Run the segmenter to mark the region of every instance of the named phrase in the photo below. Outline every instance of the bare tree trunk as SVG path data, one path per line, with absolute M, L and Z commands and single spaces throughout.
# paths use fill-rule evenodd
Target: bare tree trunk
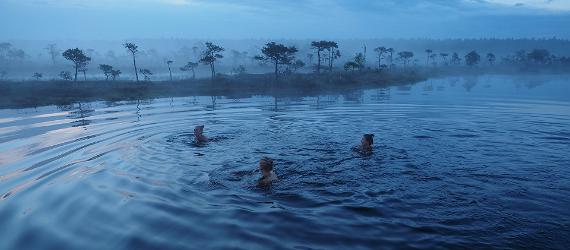
M 278 73 L 279 75 L 278 68 L 278 62 L 276 59 L 275 64 L 275 80 L 279 79 L 278 78 Z
M 332 68 L 333 60 L 334 51 L 331 47 L 331 50 L 329 52 L 329 72 L 332 72 Z
M 86 71 L 83 71 L 84 77 L 84 81 L 87 81 L 86 75 Z
M 378 68 L 380 71 L 381 67 L 381 55 L 379 55 L 378 58 Z
M 392 66 L 393 62 L 391 61 L 395 58 L 392 56 L 394 56 L 393 52 L 390 52 L 390 71 L 392 71 Z
M 173 81 L 171 67 L 170 69 L 170 64 L 169 66 L 170 80 L 171 81 Z
M 321 53 L 320 49 L 317 49 L 318 62 L 317 63 L 317 73 L 320 73 L 321 63 L 321 56 L 320 51 Z
M 74 81 L 77 81 L 78 69 L 78 65 L 76 65 L 75 68 L 75 76 Z
M 133 55 L 133 62 L 135 70 L 136 80 L 138 83 L 139 79 L 138 74 L 138 70 L 136 64 L 136 58 L 134 52 Z

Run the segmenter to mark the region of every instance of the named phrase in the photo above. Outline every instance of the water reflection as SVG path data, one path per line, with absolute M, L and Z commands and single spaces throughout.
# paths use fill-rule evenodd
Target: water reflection
M 0 109 L 0 232 L 4 232 L 0 249 L 76 248 L 80 249 L 137 248 L 228 248 L 238 245 L 245 248 L 345 249 L 347 245 L 358 248 L 385 246 L 392 248 L 555 248 L 565 246 L 570 214 L 570 193 L 568 189 L 570 132 L 569 89 L 566 78 L 546 77 L 525 81 L 503 76 L 437 78 L 424 83 L 311 97 L 211 96 L 63 104 L 57 107 L 39 107 L 35 112 Z M 257 188 L 257 162 L 263 154 L 275 158 L 278 180 L 270 189 Z M 352 152 L 364 133 L 376 133 L 374 155 L 361 156 Z M 193 143 L 192 130 L 196 124 L 205 124 L 208 137 L 223 138 L 201 146 Z M 123 230 L 127 226 L 137 230 Z
M 470 91 L 479 83 L 478 78 L 479 80 L 478 76 L 468 76 L 463 78 L 463 85 L 464 89 L 468 92 L 472 92 Z

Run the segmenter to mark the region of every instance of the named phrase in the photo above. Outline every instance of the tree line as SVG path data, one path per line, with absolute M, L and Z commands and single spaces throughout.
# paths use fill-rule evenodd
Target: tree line
M 277 81 L 280 76 L 293 73 L 306 66 L 305 62 L 299 58 L 299 48 L 276 42 L 268 42 L 260 49 L 259 54 L 251 58 L 262 65 L 272 64 L 274 77 Z M 456 52 L 436 52 L 431 49 L 426 49 L 425 66 L 435 66 L 441 65 L 448 66 L 464 65 L 472 67 L 479 65 L 484 59 L 490 67 L 497 63 L 497 56 L 490 52 L 482 55 L 475 50 L 461 56 Z M 315 73 L 333 72 L 338 61 L 342 56 L 338 43 L 334 41 L 311 41 L 310 48 L 314 53 L 307 54 L 308 63 L 312 65 Z M 192 79 L 196 79 L 196 69 L 201 65 L 208 67 L 210 72 L 210 77 L 213 81 L 217 77 L 216 63 L 224 58 L 224 53 L 226 49 L 212 42 L 205 42 L 202 50 L 195 46 L 192 51 L 199 55 L 196 61 L 189 61 L 178 69 L 183 72 L 191 72 Z M 398 65 L 405 69 L 412 65 L 421 65 L 420 60 L 412 51 L 397 51 L 393 48 L 380 46 L 373 49 L 376 59 L 374 69 L 379 72 L 392 69 Z M 555 64 L 570 65 L 570 57 L 558 57 L 544 49 L 535 49 L 530 51 L 522 50 L 502 58 L 501 63 L 513 65 L 551 65 Z M 85 51 L 78 48 L 64 50 L 61 56 L 72 63 L 73 71 L 61 71 L 58 76 L 64 80 L 77 81 L 79 75 L 83 75 L 84 80 L 88 79 L 86 73 L 91 60 Z M 138 83 L 141 75 L 144 81 L 150 81 L 153 74 L 149 69 L 141 68 L 137 65 L 137 57 L 140 53 L 138 44 L 127 42 L 122 45 L 131 57 L 135 78 Z M 347 72 L 353 73 L 371 69 L 367 61 L 367 47 L 363 46 L 362 51 L 347 59 L 342 68 Z M 123 72 L 108 64 L 101 64 L 97 67 L 103 74 L 106 80 L 117 80 Z M 0 59 L 9 56 L 20 55 L 24 52 L 13 48 L 11 44 L 0 43 Z M 56 56 L 60 53 L 55 44 L 49 44 L 46 48 L 54 64 Z M 172 68 L 173 60 L 165 60 L 171 81 L 172 79 Z M 237 74 L 242 74 L 246 72 L 245 66 L 241 65 L 231 71 Z M 232 50 L 235 61 L 237 57 L 245 58 L 247 54 Z M 36 72 L 32 77 L 38 81 L 44 75 Z M 0 72 L 0 79 L 4 76 L 6 72 Z

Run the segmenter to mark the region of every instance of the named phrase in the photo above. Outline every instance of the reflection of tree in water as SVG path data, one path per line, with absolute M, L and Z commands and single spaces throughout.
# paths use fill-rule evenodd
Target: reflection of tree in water
M 72 122 L 74 127 L 88 126 L 92 121 L 86 118 L 89 118 L 95 111 L 95 110 L 91 108 L 91 104 L 86 104 L 79 102 L 76 104 L 62 104 L 57 106 L 58 109 L 62 111 L 69 111 L 69 113 L 68 117 L 72 119 L 78 119 Z
M 528 89 L 533 89 L 540 86 L 544 84 L 544 80 L 542 79 L 530 78 L 522 78 L 521 80 L 517 80 L 517 84 L 518 82 L 522 82 L 524 87 L 525 87 Z
M 198 98 L 197 100 L 197 96 L 193 96 L 189 97 L 189 98 L 187 102 L 189 104 L 195 105 L 199 103 Z
M 339 101 L 340 96 L 338 95 L 329 95 L 325 96 L 317 96 L 316 100 L 316 109 L 320 109 L 326 107 L 327 105 L 334 104 L 338 103 Z
M 432 92 L 434 90 L 433 83 L 430 79 L 429 81 L 424 82 L 423 91 L 426 92 Z
M 275 112 L 276 111 L 278 110 L 278 102 L 279 98 L 275 96 L 273 97 L 274 99 L 274 108 L 273 106 Z
M 211 106 L 210 105 L 207 107 L 211 107 L 212 108 L 210 109 L 215 110 L 217 102 L 217 101 L 219 97 L 215 96 L 211 96 L 211 102 Z
M 155 99 L 146 99 L 140 98 L 135 100 L 130 100 L 125 104 L 130 105 L 135 105 L 136 107 L 136 109 L 135 114 L 137 118 L 137 122 L 141 120 L 142 116 L 141 111 L 142 113 L 143 107 L 141 106 L 145 105 L 149 105 L 153 104 L 153 100 Z
M 363 91 L 361 90 L 357 90 L 359 91 L 353 91 L 346 93 L 342 95 L 344 99 L 345 102 L 353 103 L 357 103 L 359 104 L 363 103 Z
M 141 105 L 141 101 L 139 100 L 137 100 L 136 105 L 137 103 L 136 107 L 137 109 L 136 114 L 137 118 L 137 122 L 139 122 L 142 116 L 141 114 L 141 110 L 142 110 L 140 106 Z
M 381 89 L 376 89 L 372 95 L 371 96 L 371 100 L 376 103 L 383 103 L 391 99 L 391 89 L 389 88 L 379 88 Z
M 403 91 L 408 92 L 412 90 L 412 85 L 401 85 L 397 87 L 398 92 L 399 91 Z
M 105 101 L 105 106 L 108 107 L 113 107 L 118 106 L 121 104 L 116 101 Z
M 451 87 L 455 87 L 459 81 L 459 79 L 457 78 L 450 78 L 449 81 L 449 86 Z
M 463 86 L 467 92 L 470 92 L 478 83 L 479 78 L 476 76 L 468 76 L 463 78 L 464 80 Z

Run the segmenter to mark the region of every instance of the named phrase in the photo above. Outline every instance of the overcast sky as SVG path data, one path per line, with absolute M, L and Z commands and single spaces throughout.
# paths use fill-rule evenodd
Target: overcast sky
M 38 40 L 73 39 L 92 40 L 96 39 L 111 40 L 120 40 L 136 38 L 196 38 L 200 39 L 285 38 L 297 39 L 302 38 L 424 38 L 535 37 L 549 37 L 570 38 L 570 0 L 0 0 L 0 40 L 15 39 Z

